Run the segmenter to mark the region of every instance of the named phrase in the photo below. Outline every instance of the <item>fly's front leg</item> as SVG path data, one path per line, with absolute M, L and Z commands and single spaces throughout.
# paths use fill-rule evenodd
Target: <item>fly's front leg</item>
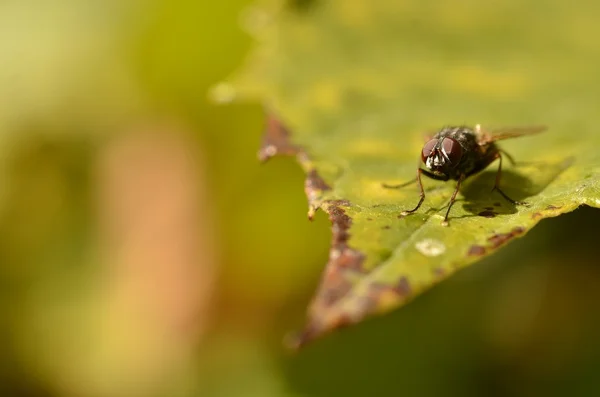
M 416 180 L 418 184 L 420 191 L 420 199 L 417 205 L 414 209 L 402 211 L 401 216 L 405 216 L 418 210 L 422 204 L 425 198 L 425 194 L 422 183 L 421 179 L 421 175 L 424 171 L 420 168 L 418 168 Z
M 425 170 L 418 168 L 416 180 L 418 184 L 420 192 L 420 199 L 417 205 L 414 209 L 410 210 L 406 210 L 401 213 L 401 216 L 405 216 L 409 214 L 413 213 L 419 209 L 423 202 L 425 198 L 425 192 L 422 183 L 421 179 L 421 175 L 424 174 L 429 177 L 435 180 L 444 181 L 448 181 L 449 177 L 444 175 L 444 176 L 437 175 Z
M 408 186 L 412 184 L 417 182 L 417 181 L 416 177 L 415 179 L 408 181 L 407 182 L 395 185 L 391 185 L 384 183 L 382 183 L 382 187 L 389 189 L 397 189 Z
M 456 200 L 456 197 L 459 191 L 462 182 L 465 178 L 465 174 L 461 175 L 460 176 L 457 182 L 456 188 L 451 197 L 450 202 L 443 221 L 442 222 L 442 226 L 447 226 L 449 225 L 448 221 L 448 217 L 451 209 Z
M 511 155 L 507 152 L 505 150 L 499 149 L 499 152 L 503 155 L 508 159 L 512 166 L 532 166 L 537 164 L 541 165 L 545 163 L 538 161 L 516 161 L 512 155 Z
M 514 166 L 517 164 L 513 156 L 508 153 L 505 151 L 501 149 L 499 149 L 500 154 L 502 155 L 502 154 L 506 156 L 513 167 Z
M 495 184 L 492 190 L 492 192 L 494 191 L 498 191 L 506 200 L 515 205 L 522 205 L 526 206 L 529 204 L 525 202 L 520 202 L 515 200 L 511 198 L 503 192 L 500 188 L 500 183 L 502 171 L 502 156 L 500 152 L 496 153 L 496 158 L 499 159 L 499 165 L 495 180 Z
M 399 189 L 413 184 L 418 182 L 420 185 L 420 174 L 418 173 L 416 178 L 413 179 L 406 182 L 394 185 L 383 183 L 380 185 L 384 188 L 391 189 Z M 417 166 L 418 170 L 420 170 L 420 162 Z

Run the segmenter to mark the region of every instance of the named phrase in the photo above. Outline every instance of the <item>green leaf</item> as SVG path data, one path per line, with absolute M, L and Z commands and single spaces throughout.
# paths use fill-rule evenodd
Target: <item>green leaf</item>
M 517 236 L 522 236 L 541 220 L 571 211 L 584 204 L 600 208 L 600 135 L 596 132 L 600 105 L 600 50 L 596 38 L 600 33 L 591 1 L 576 7 L 560 1 L 505 1 L 492 5 L 474 0 L 447 2 L 377 0 L 314 0 L 295 7 L 296 2 L 274 2 L 248 12 L 249 26 L 259 42 L 245 67 L 227 84 L 220 84 L 214 93 L 221 101 L 238 98 L 262 101 L 272 114 L 261 154 L 265 159 L 276 153 L 296 154 L 307 175 L 306 189 L 312 213 L 317 207 L 327 212 L 333 224 L 332 249 L 323 277 L 309 310 L 307 327 L 293 343 L 300 345 L 340 326 L 356 323 L 373 314 L 397 308 L 451 274 L 493 252 Z M 427 198 L 417 213 L 399 218 L 401 211 L 413 208 L 420 197 L 416 185 L 397 190 L 382 188 L 382 182 L 394 184 L 414 179 L 424 134 L 445 125 L 465 124 L 493 127 L 545 124 L 550 128 L 543 134 L 502 141 L 499 145 L 521 163 L 511 167 L 506 161 L 501 184 L 507 194 L 529 203 L 528 207 L 512 205 L 492 191 L 497 164 L 466 180 L 450 216 L 450 227 L 440 225 L 455 184 L 424 179 Z

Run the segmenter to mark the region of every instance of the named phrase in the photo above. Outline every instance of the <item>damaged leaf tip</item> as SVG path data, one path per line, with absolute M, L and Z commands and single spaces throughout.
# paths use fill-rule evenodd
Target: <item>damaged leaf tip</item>
M 261 162 L 265 162 L 276 155 L 295 155 L 299 153 L 301 149 L 290 142 L 290 135 L 288 130 L 279 119 L 269 113 L 266 120 L 266 124 L 264 133 L 262 143 L 257 156 Z

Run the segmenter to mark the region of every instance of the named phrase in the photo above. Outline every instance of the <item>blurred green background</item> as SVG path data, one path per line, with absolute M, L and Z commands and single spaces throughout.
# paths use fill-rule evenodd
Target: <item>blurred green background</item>
M 0 372 L 0 396 L 335 396 L 398 395 L 415 396 L 464 395 L 597 395 L 600 391 L 600 345 L 596 337 L 600 330 L 600 272 L 597 251 L 599 212 L 587 208 L 541 224 L 524 239 L 516 241 L 496 255 L 451 278 L 400 311 L 330 336 L 293 355 L 280 345 L 285 333 L 301 326 L 306 307 L 328 255 L 329 225 L 323 213 L 312 223 L 307 221 L 302 172 L 292 159 L 278 158 L 261 167 L 256 160 L 264 119 L 260 104 L 213 106 L 208 99 L 209 89 L 239 66 L 252 45 L 242 23 L 252 13 L 250 1 L 94 1 L 56 0 L 46 3 L 8 1 L 0 4 L 0 263 Z M 597 39 L 589 36 L 592 50 Z

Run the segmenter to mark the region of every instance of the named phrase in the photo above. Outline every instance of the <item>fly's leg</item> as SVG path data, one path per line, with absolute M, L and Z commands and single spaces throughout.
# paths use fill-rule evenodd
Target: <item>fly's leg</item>
M 525 202 L 520 202 L 513 199 L 506 195 L 499 187 L 501 178 L 502 170 L 502 157 L 501 153 L 497 153 L 496 158 L 499 159 L 499 165 L 495 180 L 495 184 L 491 192 L 496 191 L 502 195 L 505 199 L 514 205 L 522 205 L 526 206 L 529 205 Z
M 414 212 L 418 210 L 422 204 L 425 198 L 425 194 L 422 183 L 421 179 L 421 175 L 423 171 L 420 167 L 417 172 L 417 175 L 416 180 L 418 184 L 420 191 L 420 199 L 417 205 L 414 209 L 402 211 L 401 216 L 405 216 Z
M 395 185 L 391 185 L 384 183 L 382 183 L 382 187 L 389 189 L 397 189 L 405 187 L 417 182 L 417 181 L 416 177 L 415 179 L 408 181 L 407 182 Z
M 459 191 L 461 183 L 464 179 L 465 177 L 466 176 L 462 175 L 458 179 L 456 188 L 452 196 L 451 197 L 450 202 L 443 221 L 441 226 L 447 226 L 449 225 L 448 221 L 448 217 L 451 209 L 456 199 L 456 197 Z
M 512 166 L 514 166 L 516 165 L 516 161 L 515 161 L 514 157 L 505 151 L 500 149 L 501 150 L 499 150 L 501 154 L 505 155 L 508 159 Z
M 531 161 L 519 161 L 517 162 L 514 158 L 514 157 L 504 150 L 500 149 L 498 151 L 508 159 L 512 166 L 519 166 L 517 165 L 525 166 L 530 165 L 541 164 L 541 162 Z
M 435 180 L 446 181 L 450 178 L 446 175 L 438 175 L 428 171 L 424 170 L 419 167 L 417 170 L 417 176 L 415 179 L 399 185 L 391 185 L 381 184 L 387 188 L 398 188 L 406 186 L 415 182 L 418 184 L 420 193 L 420 199 L 416 207 L 411 210 L 406 210 L 401 212 L 400 217 L 402 217 L 415 212 L 418 210 L 424 201 L 425 197 L 425 192 L 422 184 L 421 175 L 424 174 L 429 177 Z
M 519 161 L 517 162 L 512 155 L 501 149 L 499 149 L 500 153 L 508 158 L 508 159 L 512 166 L 519 166 L 517 165 L 526 166 L 532 166 L 537 164 L 539 165 L 544 164 L 543 162 L 539 161 Z

